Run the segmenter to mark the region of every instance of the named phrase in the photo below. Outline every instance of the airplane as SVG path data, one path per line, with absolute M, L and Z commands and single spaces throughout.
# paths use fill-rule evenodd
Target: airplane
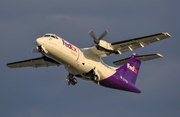
M 15 62 L 9 63 L 6 65 L 10 68 L 35 67 L 34 68 L 42 67 L 57 66 L 63 65 L 68 72 L 67 79 L 68 85 L 74 85 L 78 83 L 77 77 L 86 80 L 91 81 L 101 86 L 109 88 L 137 93 L 141 93 L 141 90 L 136 86 L 135 86 L 140 67 L 141 62 L 164 57 L 160 54 L 155 54 L 139 55 L 133 52 L 132 56 L 121 60 L 114 61 L 113 64 L 117 66 L 110 66 L 104 63 L 102 59 L 105 57 L 116 55 L 120 55 L 126 52 L 132 51 L 138 48 L 142 48 L 152 43 L 172 37 L 169 33 L 165 32 L 155 34 L 147 36 L 131 39 L 110 43 L 102 39 L 109 33 L 106 29 L 98 39 L 92 30 L 87 33 L 92 37 L 94 42 L 94 46 L 89 47 L 85 48 L 79 48 L 62 38 L 54 34 L 48 33 L 43 36 L 36 39 L 36 48 L 32 48 L 32 52 L 39 52 L 43 55 L 41 57 Z

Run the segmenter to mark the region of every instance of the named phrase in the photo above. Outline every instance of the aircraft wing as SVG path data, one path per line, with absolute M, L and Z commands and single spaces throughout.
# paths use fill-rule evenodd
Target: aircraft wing
M 150 44 L 154 42 L 155 42 L 171 37 L 170 34 L 166 33 L 168 32 L 162 32 L 164 33 L 160 33 L 156 34 L 143 37 L 133 39 L 122 41 L 111 43 L 113 49 L 119 51 L 119 53 L 123 53 L 129 51 L 133 51 L 134 49 L 141 48 Z
M 135 49 L 140 48 L 142 48 L 150 44 L 167 38 L 172 37 L 167 32 L 164 32 L 160 33 L 152 35 L 136 38 L 122 41 L 117 42 L 109 43 L 110 46 L 108 47 L 112 48 L 110 50 L 105 48 L 101 50 L 96 49 L 96 47 L 93 47 L 87 49 L 90 51 L 96 55 L 98 55 L 100 57 L 105 57 L 117 54 L 121 54 L 125 52 L 132 51 Z
M 45 56 L 42 57 L 37 58 L 26 60 L 15 62 L 9 63 L 6 65 L 10 68 L 14 68 L 29 67 L 36 67 L 34 68 L 41 67 L 55 66 L 59 66 L 61 64 Z

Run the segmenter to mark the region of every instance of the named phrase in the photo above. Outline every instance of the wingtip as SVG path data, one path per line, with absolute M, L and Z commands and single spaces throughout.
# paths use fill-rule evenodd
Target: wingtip
M 163 34 L 169 37 L 173 37 L 167 32 L 162 32 Z
M 163 58 L 163 55 L 158 53 L 156 54 L 161 58 Z
M 5 65 L 9 68 L 11 68 L 10 63 L 8 63 Z

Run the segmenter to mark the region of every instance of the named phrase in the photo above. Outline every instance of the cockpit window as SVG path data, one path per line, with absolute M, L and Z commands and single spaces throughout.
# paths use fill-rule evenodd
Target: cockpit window
M 51 35 L 47 34 L 43 36 L 46 37 L 51 37 L 57 39 L 58 39 L 58 37 L 54 35 Z
M 50 37 L 50 35 L 44 35 L 44 37 Z
M 51 35 L 52 38 L 55 38 L 55 36 Z

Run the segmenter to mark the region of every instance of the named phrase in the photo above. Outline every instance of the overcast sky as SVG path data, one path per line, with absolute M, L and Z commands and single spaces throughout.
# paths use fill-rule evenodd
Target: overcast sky
M 179 62 L 180 56 L 179 52 L 180 46 L 179 35 L 180 27 L 179 0 L 140 0 L 136 1 L 130 0 L 71 0 L 30 0 L 26 1 L 22 0 L 1 0 L 0 3 L 0 117 L 85 117 L 119 117 L 123 116 L 128 117 L 132 116 L 137 117 L 178 117 L 180 114 L 180 79 Z M 54 33 L 77 46 L 82 48 L 93 44 L 93 40 L 87 33 L 92 28 L 98 37 L 105 29 L 109 29 L 109 34 L 104 39 L 109 42 L 119 41 L 153 34 L 163 32 L 169 32 L 173 37 L 150 45 L 150 46 L 133 51 L 139 54 L 144 54 L 161 53 L 164 58 L 142 63 L 136 86 L 142 90 L 142 94 L 137 94 L 123 91 L 110 89 L 102 87 L 90 82 L 79 79 L 77 86 L 68 86 L 65 80 L 68 73 L 63 66 L 59 67 L 37 68 L 31 68 L 11 69 L 5 66 L 7 63 L 41 56 L 41 54 L 33 54 L 29 52 L 35 45 L 35 39 L 47 33 Z M 127 52 L 122 55 L 118 55 L 103 59 L 107 64 L 112 65 L 113 61 L 125 58 L 131 56 L 132 52 Z

